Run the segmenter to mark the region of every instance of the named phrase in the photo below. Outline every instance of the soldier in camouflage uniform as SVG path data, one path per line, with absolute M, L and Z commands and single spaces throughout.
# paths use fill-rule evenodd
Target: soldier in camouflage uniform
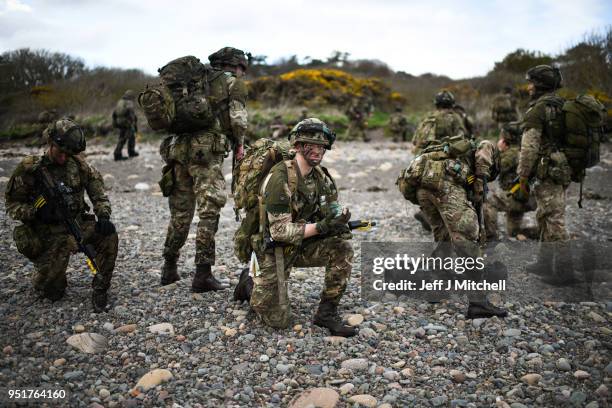
M 504 124 L 518 120 L 517 102 L 512 93 L 512 88 L 508 86 L 504 87 L 504 92 L 496 96 L 493 101 L 491 111 L 493 120 L 501 130 Z
M 442 138 L 469 134 L 464 123 L 463 117 L 454 110 L 455 104 L 455 99 L 453 94 L 449 91 L 444 90 L 437 93 L 434 98 L 434 103 L 436 111 L 430 114 L 420 123 L 415 132 L 412 141 L 414 155 L 419 154 L 429 143 L 441 140 Z M 422 211 L 416 211 L 414 217 L 426 231 L 431 231 L 431 227 L 428 222 Z
M 404 142 L 408 140 L 408 135 L 409 123 L 406 117 L 403 113 L 403 108 L 400 106 L 396 106 L 395 111 L 389 118 L 389 131 L 392 136 L 394 142 L 402 141 Z
M 262 269 L 253 277 L 254 287 L 249 303 L 265 323 L 273 327 L 286 328 L 290 321 L 290 305 L 280 303 L 278 274 L 287 278 L 292 267 L 314 267 L 325 266 L 325 280 L 319 307 L 314 319 L 314 324 L 328 328 L 333 335 L 352 336 L 357 333 L 354 328 L 344 325 L 337 312 L 337 307 L 346 288 L 352 268 L 353 248 L 347 240 L 351 235 L 347 224 L 351 216 L 347 209 L 343 211 L 338 203 L 338 193 L 334 182 L 328 171 L 319 165 L 326 150 L 331 148 L 335 136 L 323 122 L 315 118 L 309 118 L 298 123 L 291 131 L 290 140 L 296 151 L 295 159 L 278 163 L 271 169 L 262 186 L 267 226 L 264 236 L 269 236 L 278 246 L 257 255 Z
M 170 284 L 180 279 L 177 269 L 177 262 L 180 250 L 186 242 L 191 222 L 197 205 L 199 220 L 196 237 L 196 253 L 195 258 L 196 272 L 192 282 L 192 291 L 199 292 L 220 290 L 224 288 L 212 274 L 211 266 L 215 264 L 215 234 L 218 228 L 220 212 L 226 202 L 225 181 L 221 170 L 224 158 L 233 145 L 234 158 L 239 161 L 244 153 L 244 138 L 246 133 L 248 116 L 246 108 L 247 89 L 242 79 L 248 64 L 247 59 L 243 51 L 230 47 L 225 47 L 208 57 L 214 71 L 209 77 L 210 92 L 209 97 L 212 105 L 218 113 L 218 122 L 211 128 L 189 134 L 176 135 L 168 146 L 163 143 L 160 150 L 173 176 L 174 185 L 168 200 L 171 216 L 163 251 L 164 261 L 161 279 L 161 285 Z
M 434 241 L 440 243 L 437 250 L 447 247 L 445 242 L 449 242 L 456 256 L 475 258 L 482 256 L 479 244 L 479 229 L 478 216 L 473 203 L 482 203 L 485 183 L 496 178 L 499 167 L 499 153 L 495 145 L 488 141 L 482 141 L 475 150 L 472 146 L 464 155 L 454 159 L 435 160 L 437 165 L 426 171 L 416 192 L 419 204 L 434 234 Z M 466 314 L 466 318 L 476 318 L 497 316 L 504 317 L 508 314 L 505 311 L 490 304 L 483 293 L 470 293 L 468 296 L 470 303 Z M 474 279 L 481 278 L 477 270 L 465 272 L 464 277 Z M 474 180 L 470 191 L 466 187 L 472 175 Z M 429 154 L 426 150 L 421 159 L 431 160 Z M 426 176 L 430 183 L 425 183 Z M 459 162 L 461 168 L 457 168 Z
M 131 90 L 127 90 L 122 97 L 117 103 L 115 110 L 113 112 L 113 126 L 119 129 L 119 135 L 117 144 L 114 153 L 114 161 L 127 160 L 122 154 L 123 147 L 127 141 L 129 157 L 135 157 L 139 155 L 135 150 L 135 134 L 137 131 L 137 117 L 134 108 L 135 92 Z
M 445 137 L 449 137 L 463 135 L 467 135 L 468 133 L 461 115 L 454 111 L 455 101 L 454 95 L 449 91 L 443 90 L 435 95 L 434 102 L 436 111 L 428 115 L 419 125 L 416 130 L 412 141 L 413 145 L 413 153 L 417 154 L 431 142 L 440 140 Z
M 488 240 L 494 240 L 498 238 L 498 232 L 497 217 L 498 211 L 505 213 L 507 235 L 513 237 L 522 234 L 528 237 L 537 239 L 537 228 L 522 228 L 521 224 L 525 213 L 535 210 L 535 199 L 531 196 L 527 202 L 517 201 L 512 195 L 511 190 L 516 184 L 517 175 L 516 171 L 518 164 L 521 135 L 520 122 L 511 122 L 504 125 L 497 145 L 501 156 L 500 163 L 499 186 L 502 191 L 491 191 L 487 197 L 487 201 L 485 205 L 485 221 Z
M 373 107 L 369 97 L 362 96 L 362 97 L 354 97 L 346 112 L 346 114 L 349 120 L 349 125 L 347 131 L 348 138 L 356 140 L 362 140 L 368 143 L 370 140 L 366 134 L 368 119 L 372 112 Z
M 275 115 L 272 122 L 270 126 L 270 130 L 272 131 L 271 139 L 278 140 L 285 139 L 288 132 L 290 128 L 284 121 L 281 115 Z
M 70 119 L 63 118 L 49 125 L 43 134 L 48 143 L 48 149 L 43 156 L 28 156 L 18 165 L 8 183 L 5 195 L 7 213 L 13 219 L 22 222 L 15 229 L 13 234 L 18 250 L 34 264 L 35 270 L 32 277 L 34 288 L 53 301 L 58 300 L 63 296 L 67 284 L 66 271 L 70 256 L 77 251 L 77 244 L 73 237 L 67 230 L 54 203 L 49 200 L 42 206 L 35 207 L 34 203 L 42 194 L 41 181 L 43 173 L 49 174 L 56 184 L 61 182 L 69 189 L 68 200 L 70 212 L 82 229 L 85 244 L 94 246 L 96 255 L 95 260 L 99 269 L 92 282 L 93 291 L 92 300 L 94 311 L 100 312 L 105 309 L 107 302 L 107 290 L 109 289 L 118 249 L 118 236 L 110 219 L 111 213 L 110 203 L 105 193 L 103 180 L 100 174 L 79 155 L 85 148 L 85 139 L 81 127 Z M 85 190 L 94 208 L 95 216 L 89 212 L 89 208 L 84 199 Z
M 462 105 L 455 103 L 453 110 L 462 118 L 463 122 L 465 128 L 467 133 L 466 133 L 468 137 L 473 138 L 475 137 L 475 127 L 474 120 L 468 114 L 466 110 Z
M 537 207 L 536 214 L 541 243 L 552 242 L 556 244 L 541 244 L 537 262 L 528 266 L 527 271 L 543 276 L 543 281 L 553 284 L 565 285 L 574 282 L 573 268 L 568 243 L 569 237 L 565 224 L 565 200 L 566 190 L 570 182 L 571 170 L 564 153 L 558 150 L 557 141 L 562 138 L 563 122 L 560 110 L 563 100 L 555 92 L 562 86 L 562 77 L 558 69 L 547 65 L 539 65 L 528 70 L 526 76 L 531 101 L 523 119 L 523 131 L 517 171 L 520 185 L 514 197 L 520 201 L 526 201 L 530 195 L 534 195 Z

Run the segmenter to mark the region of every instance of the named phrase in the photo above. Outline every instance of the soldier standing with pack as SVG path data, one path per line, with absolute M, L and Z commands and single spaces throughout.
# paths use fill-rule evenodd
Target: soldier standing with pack
M 139 155 L 135 148 L 135 134 L 137 131 L 137 118 L 134 107 L 135 92 L 131 90 L 127 90 L 120 100 L 118 101 L 115 109 L 112 115 L 113 123 L 113 127 L 118 128 L 119 132 L 118 142 L 114 151 L 114 161 L 125 160 L 127 159 L 122 154 L 123 147 L 127 141 L 128 156 L 131 158 Z
M 349 125 L 346 132 L 349 138 L 356 140 L 362 140 L 365 142 L 369 142 L 370 140 L 366 133 L 368 119 L 372 112 L 373 106 L 369 97 L 365 96 L 361 96 L 359 97 L 354 97 L 346 111 L 346 114 L 349 120 Z
M 505 86 L 502 94 L 498 94 L 493 101 L 491 111 L 493 121 L 497 123 L 500 130 L 504 124 L 514 121 L 519 119 L 516 100 L 512 94 L 512 88 L 509 86 Z
M 224 158 L 233 147 L 234 158 L 238 160 L 243 156 L 244 137 L 247 129 L 246 86 L 242 78 L 247 68 L 247 59 L 243 51 L 226 46 L 208 57 L 213 69 L 205 67 L 194 57 L 186 57 L 172 62 L 160 70 L 162 77 L 173 65 L 187 63 L 193 65 L 195 70 L 202 70 L 205 80 L 196 80 L 201 91 L 215 116 L 214 120 L 189 128 L 184 127 L 173 136 L 163 141 L 160 151 L 167 164 L 164 168 L 164 177 L 160 183 L 169 199 L 171 218 L 163 250 L 164 262 L 161 278 L 161 285 L 167 285 L 181 279 L 176 268 L 180 250 L 186 242 L 191 222 L 197 205 L 199 220 L 196 237 L 196 272 L 192 282 L 192 292 L 220 291 L 225 287 L 212 275 L 212 267 L 215 263 L 215 234 L 218 228 L 220 212 L 226 202 L 225 181 L 221 170 Z M 175 128 L 181 129 L 180 118 L 177 113 Z
M 514 195 L 517 200 L 524 202 L 533 194 L 537 205 L 536 217 L 540 233 L 540 241 L 546 243 L 540 245 L 537 262 L 529 265 L 526 271 L 542 276 L 544 282 L 561 285 L 572 283 L 574 279 L 572 260 L 567 242 L 569 238 L 565 224 L 565 194 L 570 181 L 571 170 L 564 153 L 559 150 L 559 145 L 563 137 L 563 115 L 561 109 L 565 101 L 554 92 L 562 86 L 562 76 L 558 69 L 547 65 L 539 65 L 528 70 L 526 76 L 531 101 L 523 121 L 523 131 L 517 172 L 519 177 L 519 188 Z M 529 185 L 533 180 L 532 189 Z
M 49 125 L 43 134 L 48 143 L 48 149 L 42 157 L 28 156 L 18 165 L 8 183 L 5 195 L 7 213 L 11 218 L 23 222 L 14 229 L 13 236 L 19 251 L 34 263 L 33 286 L 45 297 L 53 301 L 61 299 L 67 286 L 66 271 L 71 254 L 81 249 L 78 245 L 94 248 L 84 250 L 90 255 L 95 252 L 95 259 L 87 259 L 94 274 L 92 300 L 95 313 L 104 311 L 118 249 L 118 236 L 110 219 L 111 211 L 110 203 L 105 193 L 103 180 L 99 172 L 89 165 L 79 154 L 85 150 L 86 145 L 82 128 L 71 119 L 63 118 Z M 85 190 L 93 204 L 95 216 L 89 213 L 89 208 L 84 199 Z M 77 236 L 82 234 L 80 243 L 74 235 L 75 231 Z M 68 225 L 76 229 L 70 233 Z
M 399 105 L 395 107 L 395 112 L 390 116 L 389 121 L 389 131 L 392 135 L 392 139 L 395 143 L 400 141 L 405 142 L 408 140 L 408 135 L 409 123 L 406 117 L 403 113 L 403 108 Z
M 263 182 L 261 189 L 263 195 L 260 205 L 260 217 L 263 247 L 257 255 L 262 269 L 254 273 L 252 294 L 245 294 L 244 299 L 250 298 L 250 305 L 267 325 L 278 328 L 287 328 L 291 319 L 291 310 L 287 292 L 287 278 L 292 267 L 312 267 L 325 266 L 325 280 L 318 309 L 314 318 L 314 324 L 328 328 L 333 335 L 349 337 L 356 334 L 355 328 L 343 324 L 337 310 L 338 305 L 347 285 L 352 268 L 353 249 L 347 239 L 351 237 L 349 228 L 350 212 L 338 205 L 338 194 L 335 183 L 327 170 L 320 165 L 326 149 L 330 149 L 336 136 L 320 119 L 308 118 L 298 123 L 290 132 L 290 142 L 296 150 L 295 159 L 282 161 L 272 168 Z M 244 286 L 247 280 L 242 276 L 240 286 Z M 245 290 L 237 287 L 238 292 Z
M 413 137 L 413 152 L 416 156 L 424 148 L 431 143 L 435 142 L 447 137 L 468 135 L 469 133 L 465 127 L 463 117 L 454 110 L 455 104 L 455 100 L 454 96 L 450 91 L 442 90 L 435 95 L 434 100 L 434 104 L 436 111 L 428 115 L 418 126 Z M 428 222 L 422 211 L 420 210 L 415 213 L 414 217 L 426 231 L 431 231 L 431 227 Z

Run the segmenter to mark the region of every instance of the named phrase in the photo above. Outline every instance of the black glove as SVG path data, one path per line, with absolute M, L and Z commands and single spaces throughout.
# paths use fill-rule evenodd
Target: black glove
M 329 234 L 334 235 L 338 233 L 344 232 L 348 229 L 348 225 L 347 225 L 351 215 L 349 210 L 346 207 L 338 217 L 334 217 L 334 213 L 330 212 L 325 219 L 316 223 L 316 228 L 319 234 Z
M 98 217 L 98 219 L 95 226 L 95 232 L 100 234 L 104 236 L 107 236 L 115 233 L 116 229 L 114 225 L 108 218 L 102 217 Z

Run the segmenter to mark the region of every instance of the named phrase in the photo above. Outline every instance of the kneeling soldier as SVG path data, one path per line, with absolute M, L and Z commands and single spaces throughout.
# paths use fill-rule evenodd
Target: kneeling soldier
M 347 209 L 342 210 L 337 200 L 337 191 L 334 181 L 327 170 L 320 165 L 326 149 L 330 149 L 336 136 L 320 119 L 310 118 L 298 123 L 291 131 L 290 140 L 296 151 L 295 159 L 281 162 L 274 166 L 264 181 L 261 190 L 263 194 L 261 205 L 264 249 L 258 253 L 262 268 L 254 277 L 254 286 L 249 304 L 265 323 L 273 327 L 285 328 L 289 325 L 291 312 L 287 292 L 286 280 L 292 267 L 316 267 L 325 266 L 325 281 L 318 310 L 314 318 L 314 324 L 328 328 L 333 335 L 352 336 L 356 334 L 355 328 L 343 324 L 337 312 L 337 307 L 346 288 L 352 268 L 353 249 L 347 239 L 351 237 L 348 225 L 350 214 Z
M 43 156 L 28 156 L 18 165 L 8 183 L 5 195 L 7 212 L 10 217 L 21 222 L 15 229 L 13 234 L 18 250 L 34 263 L 33 285 L 45 297 L 53 301 L 61 299 L 67 286 L 66 271 L 70 255 L 79 250 L 87 256 L 87 262 L 94 274 L 92 300 L 94 312 L 103 312 L 107 304 L 107 294 L 116 260 L 118 245 L 118 236 L 110 219 L 111 211 L 110 203 L 105 193 L 103 180 L 99 172 L 89 165 L 79 154 L 85 150 L 85 140 L 82 128 L 71 119 L 63 118 L 49 125 L 43 134 L 48 142 L 48 149 Z M 95 216 L 89 212 L 89 208 L 84 199 L 85 190 L 94 208 Z

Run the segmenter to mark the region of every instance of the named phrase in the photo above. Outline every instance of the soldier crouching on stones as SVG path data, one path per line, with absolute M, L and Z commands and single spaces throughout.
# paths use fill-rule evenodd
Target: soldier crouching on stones
M 43 195 L 42 179 L 47 179 L 62 187 L 63 196 L 70 216 L 80 227 L 83 238 L 82 244 L 92 246 L 96 254 L 95 259 L 98 269 L 93 279 L 92 303 L 95 313 L 104 311 L 107 304 L 107 297 L 118 249 L 118 237 L 114 225 L 110 220 L 111 208 L 100 173 L 86 162 L 79 154 L 85 150 L 86 144 L 82 128 L 72 120 L 63 118 L 49 125 L 43 136 L 48 140 L 48 149 L 43 156 L 28 156 L 18 165 L 8 183 L 5 195 L 7 213 L 11 218 L 23 222 L 14 229 L 13 235 L 18 250 L 34 263 L 33 285 L 44 297 L 54 301 L 61 299 L 67 286 L 66 271 L 70 255 L 78 250 L 77 243 L 67 228 L 58 203 Z M 89 208 L 84 199 L 85 190 L 93 204 L 95 216 L 89 212 Z
M 430 170 L 426 170 L 416 192 L 416 196 L 426 218 L 432 229 L 439 253 L 450 250 L 458 256 L 475 259 L 483 255 L 479 245 L 479 221 L 475 205 L 483 205 L 486 183 L 496 178 L 499 168 L 499 153 L 495 145 L 487 140 L 480 142 L 477 146 L 471 141 L 464 139 L 456 141 L 458 147 L 450 146 L 450 150 L 465 151 L 455 159 L 448 158 L 444 155 L 436 160 L 436 156 L 444 152 L 444 144 L 439 145 L 442 151 L 425 151 L 416 160 L 430 160 Z M 505 317 L 508 312 L 489 303 L 485 293 L 480 291 L 468 293 L 469 304 L 466 317 L 473 318 Z M 465 279 L 482 280 L 482 273 L 474 268 L 463 275 Z M 490 265 L 484 268 L 485 273 L 497 272 Z M 444 243 L 450 241 L 450 247 Z M 465 148 L 468 144 L 472 147 Z M 466 186 L 471 186 L 471 190 Z
M 280 328 L 288 327 L 291 317 L 290 306 L 287 296 L 285 281 L 292 267 L 316 267 L 325 266 L 325 279 L 318 310 L 314 318 L 314 324 L 329 329 L 332 335 L 349 337 L 356 334 L 356 329 L 344 324 L 338 314 L 337 308 L 341 298 L 346 289 L 352 268 L 353 250 L 347 239 L 351 237 L 348 225 L 350 212 L 339 205 L 335 183 L 327 170 L 320 165 L 326 150 L 330 149 L 336 136 L 320 119 L 308 118 L 298 123 L 291 131 L 290 140 L 296 151 L 295 159 L 281 162 L 274 166 L 262 184 L 263 199 L 262 212 L 267 220 L 264 235 L 264 242 L 269 242 L 263 254 L 259 254 L 261 269 L 254 277 L 254 285 L 249 304 L 268 326 Z

